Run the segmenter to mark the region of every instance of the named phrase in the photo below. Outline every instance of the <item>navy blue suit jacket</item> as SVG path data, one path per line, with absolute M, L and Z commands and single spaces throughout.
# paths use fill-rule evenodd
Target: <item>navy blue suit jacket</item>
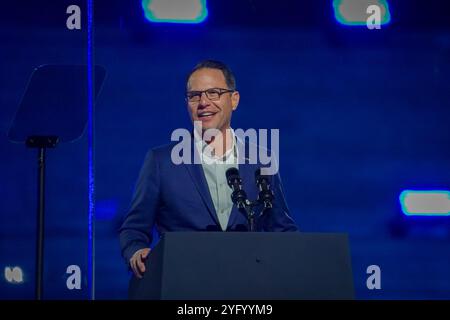
M 137 250 L 148 247 L 152 241 L 152 232 L 155 225 L 159 234 L 172 231 L 221 231 L 221 229 L 201 164 L 174 164 L 171 159 L 172 144 L 154 148 L 148 152 L 140 173 L 130 208 L 120 229 L 120 243 L 123 256 L 127 262 Z M 283 193 L 279 173 L 271 177 L 271 188 L 274 192 L 273 208 L 267 211 L 256 220 L 257 231 L 298 231 L 297 227 L 289 213 Z M 247 194 L 249 200 L 257 200 L 258 190 L 255 184 L 255 171 L 262 165 L 245 163 L 240 158 L 239 163 L 239 172 L 243 182 L 243 187 Z M 226 231 L 248 231 L 246 216 L 233 205 Z M 258 216 L 261 208 L 256 207 L 255 212 Z

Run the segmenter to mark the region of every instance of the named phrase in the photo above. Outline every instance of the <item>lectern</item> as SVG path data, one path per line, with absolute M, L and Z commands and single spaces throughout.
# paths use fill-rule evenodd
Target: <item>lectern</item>
M 160 241 L 151 252 L 146 262 L 146 271 L 142 279 L 133 277 L 130 281 L 128 298 L 142 300 L 243 300 L 342 299 L 354 299 L 354 292 L 348 238 L 346 234 L 325 233 L 275 232 L 168 232 L 163 235 Z

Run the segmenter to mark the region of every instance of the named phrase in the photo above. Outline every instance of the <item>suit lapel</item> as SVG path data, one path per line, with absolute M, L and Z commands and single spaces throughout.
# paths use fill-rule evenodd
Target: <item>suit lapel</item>
M 214 207 L 212 199 L 210 194 L 209 189 L 204 173 L 202 165 L 193 163 L 194 164 L 182 164 L 185 166 L 189 173 L 197 190 L 200 194 L 211 216 L 218 226 L 220 226 L 216 211 Z M 198 152 L 192 143 L 192 152 Z

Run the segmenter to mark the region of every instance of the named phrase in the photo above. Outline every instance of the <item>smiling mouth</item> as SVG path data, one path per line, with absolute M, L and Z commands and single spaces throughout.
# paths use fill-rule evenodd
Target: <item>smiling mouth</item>
M 202 112 L 197 115 L 199 119 L 208 119 L 213 117 L 216 113 L 212 112 Z

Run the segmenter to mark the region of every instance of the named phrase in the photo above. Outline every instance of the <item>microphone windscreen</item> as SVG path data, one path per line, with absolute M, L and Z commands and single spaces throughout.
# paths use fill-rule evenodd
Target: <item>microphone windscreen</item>
M 240 179 L 239 172 L 237 168 L 231 167 L 233 168 L 229 168 L 226 172 L 226 176 L 227 182 L 230 187 L 232 187 L 233 183 L 235 183 L 236 179 L 238 182 Z
M 239 172 L 237 168 L 231 167 L 233 168 L 229 168 L 226 172 L 226 177 L 228 181 L 230 178 L 239 177 Z

